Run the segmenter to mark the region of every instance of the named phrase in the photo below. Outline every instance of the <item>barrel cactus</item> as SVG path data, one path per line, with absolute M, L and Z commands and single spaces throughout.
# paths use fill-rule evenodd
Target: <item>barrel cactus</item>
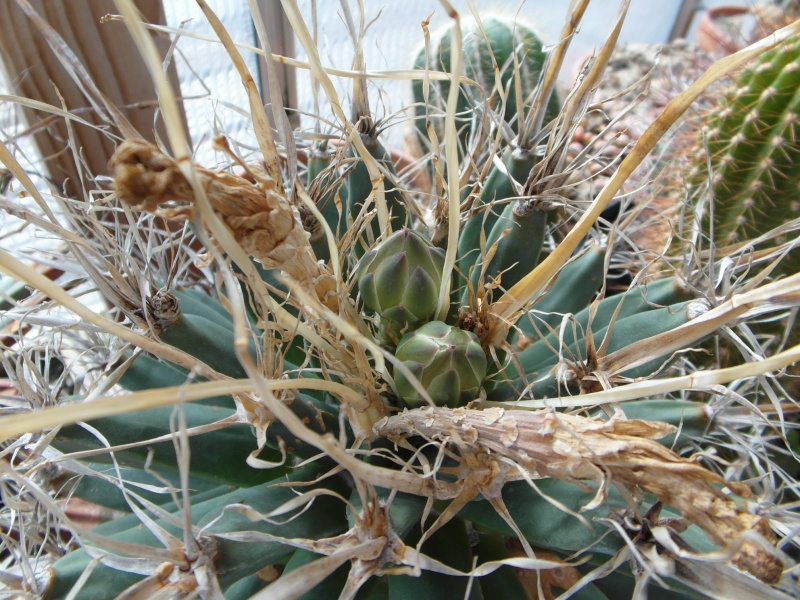
M 643 269 L 624 294 L 605 294 L 606 267 L 631 260 L 595 222 L 631 171 L 708 81 L 691 86 L 640 140 L 590 207 L 566 202 L 573 169 L 566 152 L 616 38 L 613 32 L 540 148 L 535 126 L 511 141 L 500 135 L 496 154 L 459 167 L 459 157 L 436 149 L 432 167 L 449 164 L 433 191 L 415 189 L 390 165 L 361 86 L 368 74 L 363 40 L 350 11 L 342 11 L 357 47 L 354 110 L 345 116 L 294 1 L 284 7 L 342 130 L 338 152 L 297 142 L 313 136 L 277 140 L 258 97 L 249 103 L 262 154 L 256 167 L 216 140 L 239 169 L 212 168 L 192 162 L 159 61 L 149 57 L 170 132 L 170 150 L 131 136 L 130 124 L 112 111 L 108 117 L 122 133 L 108 167 L 114 194 L 104 191 L 106 204 L 63 201 L 64 217 L 13 210 L 47 232 L 63 236 L 71 275 L 53 282 L 31 270 L 10 252 L 0 249 L 0 271 L 40 292 L 34 305 L 11 299 L 6 316 L 21 325 L 2 365 L 18 394 L 0 424 L 6 460 L 1 463 L 8 546 L 20 567 L 0 580 L 17 593 L 52 598 L 180 597 L 237 598 L 552 598 L 560 589 L 598 600 L 651 593 L 670 597 L 781 597 L 787 556 L 776 548 L 793 544 L 791 505 L 780 506 L 781 477 L 791 494 L 796 486 L 768 452 L 781 443 L 788 397 L 761 377 L 797 360 L 798 349 L 760 357 L 741 335 L 741 362 L 728 369 L 698 369 L 692 350 L 702 342 L 797 305 L 800 274 L 770 282 L 746 279 L 728 300 L 704 286 L 715 259 L 700 252 L 678 270 Z M 10 152 L 3 151 L 15 187 L 39 196 Z M 42 347 L 79 376 L 69 380 L 40 366 Z M 144 28 L 131 2 L 118 1 L 127 24 L 142 44 Z M 71 511 L 88 504 L 103 523 L 83 527 Z M 525 123 L 542 122 L 547 107 L 524 102 Z M 232 42 L 220 33 L 237 69 L 247 71 Z M 443 127 L 454 151 L 456 120 L 451 112 Z M 99 309 L 82 303 L 88 288 L 104 298 Z M 581 19 L 570 15 L 564 45 Z M 615 223 L 622 238 L 630 220 Z

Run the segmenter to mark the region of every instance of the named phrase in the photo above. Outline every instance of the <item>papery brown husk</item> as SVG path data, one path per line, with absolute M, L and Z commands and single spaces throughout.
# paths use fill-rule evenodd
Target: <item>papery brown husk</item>
M 302 285 L 313 291 L 323 304 L 335 311 L 338 307 L 335 281 L 325 266 L 315 261 L 304 229 L 296 211 L 270 180 L 266 179 L 257 184 L 227 172 L 206 169 L 198 165 L 192 165 L 198 180 L 216 215 L 224 222 L 244 251 L 267 268 L 281 269 Z M 119 198 L 136 209 L 155 212 L 165 203 L 195 203 L 195 193 L 176 161 L 162 153 L 156 146 L 143 140 L 132 139 L 121 143 L 109 161 L 109 168 Z M 166 217 L 193 216 L 192 206 L 177 206 L 160 212 Z
M 756 542 L 740 539 L 745 532 L 754 531 L 771 544 L 776 541 L 767 519 L 750 514 L 714 484 L 726 487 L 742 497 L 751 495 L 747 486 L 728 482 L 698 463 L 678 455 L 654 440 L 674 432 L 674 427 L 665 423 L 614 419 L 606 421 L 548 411 L 505 410 L 500 408 L 481 410 L 425 407 L 387 418 L 375 425 L 374 433 L 393 440 L 403 436 L 416 435 L 457 447 L 461 456 L 479 456 L 479 463 L 502 458 L 505 464 L 511 461 L 533 479 L 550 477 L 565 480 L 589 480 L 601 483 L 607 478 L 630 489 L 652 494 L 664 503 L 681 511 L 685 518 L 699 526 L 720 546 L 740 543 L 732 562 L 766 583 L 777 583 L 783 570 L 782 560 Z M 523 477 L 517 468 L 510 468 L 502 472 L 507 481 Z

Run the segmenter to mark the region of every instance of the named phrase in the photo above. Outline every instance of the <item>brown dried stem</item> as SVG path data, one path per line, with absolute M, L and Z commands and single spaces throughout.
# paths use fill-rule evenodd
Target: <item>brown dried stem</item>
M 498 475 L 506 480 L 529 478 L 555 478 L 568 481 L 589 480 L 601 484 L 593 505 L 601 501 L 607 481 L 652 494 L 664 503 L 681 511 L 685 518 L 701 527 L 715 542 L 723 546 L 740 544 L 733 557 L 733 562 L 765 582 L 774 583 L 780 578 L 783 567 L 781 560 L 760 545 L 742 536 L 752 530 L 772 544 L 774 538 L 767 520 L 749 513 L 715 485 L 724 486 L 744 497 L 751 495 L 746 486 L 728 482 L 690 459 L 683 458 L 654 440 L 673 432 L 673 426 L 637 420 L 599 420 L 547 411 L 530 412 L 495 408 L 480 410 L 465 409 L 423 408 L 387 418 L 376 425 L 375 434 L 393 439 L 409 435 L 418 435 L 457 447 L 465 463 L 493 464 Z M 492 488 L 501 482 L 494 480 Z
M 306 288 L 312 290 L 323 304 L 335 312 L 339 309 L 335 280 L 325 266 L 315 260 L 308 241 L 308 237 L 294 209 L 276 188 L 275 182 L 266 177 L 256 185 L 241 177 L 222 171 L 214 171 L 193 165 L 199 180 L 214 211 L 230 230 L 244 251 L 267 268 L 281 269 Z M 163 203 L 182 202 L 193 204 L 195 199 L 192 189 L 175 160 L 165 155 L 155 146 L 143 140 L 127 140 L 119 146 L 110 160 L 109 169 L 114 179 L 118 197 L 135 208 L 155 213 Z M 170 217 L 194 215 L 193 207 L 177 206 L 160 213 Z

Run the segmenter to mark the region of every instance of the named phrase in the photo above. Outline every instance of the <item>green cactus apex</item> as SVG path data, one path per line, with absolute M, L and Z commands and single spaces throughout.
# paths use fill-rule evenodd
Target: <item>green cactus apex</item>
M 396 349 L 396 356 L 419 381 L 437 406 L 447 406 L 453 408 L 464 405 L 476 398 L 488 366 L 487 358 L 475 334 L 462 330 L 439 321 L 432 321 L 403 337 Z M 395 382 L 398 393 L 410 408 L 426 405 L 426 401 L 401 371 L 397 370 L 395 374 Z

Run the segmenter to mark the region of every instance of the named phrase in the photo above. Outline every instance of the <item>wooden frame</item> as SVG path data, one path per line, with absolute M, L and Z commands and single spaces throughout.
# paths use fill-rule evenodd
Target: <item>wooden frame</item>
M 101 91 L 123 114 L 145 139 L 155 140 L 154 129 L 158 132 L 157 101 L 149 73 L 123 23 L 102 18 L 115 12 L 113 0 L 72 0 L 68 2 L 45 0 L 0 0 L 0 48 L 5 69 L 12 84 L 12 93 L 62 108 L 98 126 L 108 125 L 102 114 L 49 45 L 39 22 L 50 24 Z M 73 123 L 68 127 L 64 120 L 45 112 L 24 109 L 23 113 L 29 127 L 26 133 L 32 137 L 42 156 L 53 186 L 71 197 L 82 198 L 83 183 L 92 176 L 106 173 L 108 160 L 115 146 L 114 141 L 102 133 L 89 127 Z M 136 0 L 136 4 L 146 22 L 165 23 L 161 0 Z M 156 43 L 164 57 L 169 51 L 168 39 L 156 37 Z M 169 66 L 169 75 L 176 89 L 180 89 L 174 66 Z M 76 149 L 80 154 L 80 160 L 75 159 Z

